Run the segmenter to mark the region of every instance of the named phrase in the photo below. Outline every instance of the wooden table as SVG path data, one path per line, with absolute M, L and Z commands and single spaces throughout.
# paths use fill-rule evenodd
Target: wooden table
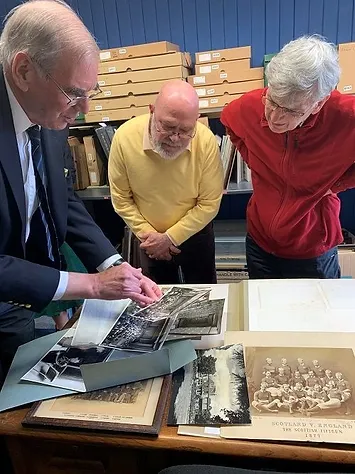
M 355 450 L 353 446 L 321 445 L 302 445 L 190 437 L 178 435 L 176 428 L 163 426 L 159 437 L 136 436 L 97 432 L 72 431 L 59 429 L 37 428 L 23 428 L 21 423 L 27 411 L 27 407 L 0 414 L 0 435 L 4 436 L 17 474 L 156 474 L 161 469 L 170 465 L 186 463 L 206 463 L 244 467 L 264 467 L 297 470 L 297 461 L 317 463 L 342 463 L 342 468 L 329 465 L 329 470 L 338 471 L 347 468 L 348 472 L 355 472 Z M 306 465 L 309 470 L 320 470 L 318 466 Z

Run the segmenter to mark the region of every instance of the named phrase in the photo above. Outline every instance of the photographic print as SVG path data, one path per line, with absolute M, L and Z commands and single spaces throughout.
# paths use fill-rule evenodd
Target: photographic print
M 248 333 L 228 333 L 225 340 L 230 343 L 237 340 L 244 344 L 246 373 L 252 424 L 244 429 L 237 427 L 221 427 L 221 437 L 244 439 L 287 440 L 313 442 L 353 443 L 355 430 L 355 403 L 353 389 L 355 382 L 353 341 L 350 334 L 327 334 L 317 333 L 316 339 L 312 333 L 264 333 L 252 332 Z M 292 341 L 292 346 L 287 346 L 286 341 Z
M 352 349 L 301 348 L 289 347 L 279 348 L 249 347 L 245 349 L 248 386 L 251 403 L 251 415 L 268 416 L 279 416 L 291 418 L 309 418 L 313 417 L 331 419 L 355 419 L 355 406 L 353 394 L 353 388 L 355 382 L 354 365 L 354 358 Z
M 213 300 L 200 300 L 200 299 L 178 312 L 175 320 L 170 330 L 169 335 L 206 335 L 219 334 L 221 330 L 221 324 L 225 299 Z
M 228 346 L 206 350 L 197 350 L 197 359 L 174 374 L 171 403 L 169 414 L 169 424 L 213 425 L 234 424 L 250 424 L 249 404 L 244 364 L 243 347 L 240 343 Z
M 62 397 L 36 403 L 27 415 L 23 422 L 24 425 L 35 425 L 55 426 L 69 428 L 81 428 L 99 430 L 109 430 L 150 434 L 157 435 L 161 427 L 165 405 L 170 385 L 171 377 L 159 377 L 77 395 Z
M 80 392 L 86 391 L 80 368 L 81 365 L 105 362 L 113 350 L 88 344 L 79 346 L 72 346 L 74 330 L 70 329 L 52 348 L 35 366 L 22 377 L 22 380 L 74 390 Z
M 100 345 L 111 348 L 146 352 L 155 350 L 160 348 L 165 341 L 176 313 L 178 309 L 199 298 L 205 295 L 209 290 L 198 291 L 190 288 L 183 288 L 173 287 L 166 292 L 160 300 L 147 307 L 142 309 L 135 303 L 129 304 L 101 342 Z

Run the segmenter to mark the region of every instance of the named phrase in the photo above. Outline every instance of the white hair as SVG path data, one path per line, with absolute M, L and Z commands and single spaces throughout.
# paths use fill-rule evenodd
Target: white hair
M 317 102 L 322 100 L 334 90 L 340 78 L 340 69 L 337 50 L 335 45 L 326 41 L 324 37 L 317 35 L 303 36 L 285 45 L 277 55 L 273 57 L 266 69 L 266 75 L 268 83 L 272 90 L 273 97 L 280 99 L 287 98 L 289 103 L 301 100 Z
M 31 0 L 12 9 L 5 18 L 3 31 L 0 37 L 0 61 L 6 69 L 10 67 L 15 56 L 19 52 L 24 52 L 35 62 L 47 72 L 51 72 L 63 53 L 71 52 L 78 62 L 86 56 L 94 55 L 98 56 L 99 49 L 93 37 L 70 6 L 61 0 Z

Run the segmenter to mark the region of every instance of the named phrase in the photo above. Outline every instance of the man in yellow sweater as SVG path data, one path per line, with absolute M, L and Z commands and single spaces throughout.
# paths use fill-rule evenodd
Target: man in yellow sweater
M 219 209 L 223 188 L 222 169 L 218 146 L 215 137 L 208 127 L 197 121 L 199 114 L 198 96 L 192 86 L 182 80 L 174 80 L 166 83 L 161 90 L 154 106 L 150 105 L 150 114 L 137 117 L 128 121 L 117 130 L 112 143 L 109 161 L 109 178 L 112 202 L 115 210 L 124 220 L 139 241 L 142 272 L 158 283 L 178 283 L 178 267 L 180 266 L 186 283 L 216 283 L 214 235 L 212 221 Z

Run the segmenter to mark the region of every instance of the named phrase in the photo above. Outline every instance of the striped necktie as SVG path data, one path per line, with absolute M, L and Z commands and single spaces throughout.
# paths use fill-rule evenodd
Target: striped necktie
M 54 263 L 55 260 L 55 250 L 53 247 L 53 242 L 52 238 L 56 235 L 54 223 L 50 211 L 46 187 L 46 179 L 45 166 L 42 153 L 40 129 L 38 125 L 28 127 L 27 132 L 31 141 L 32 157 L 33 164 L 36 181 L 37 194 L 39 203 L 39 209 L 41 218 L 44 228 L 46 237 L 48 256 Z

